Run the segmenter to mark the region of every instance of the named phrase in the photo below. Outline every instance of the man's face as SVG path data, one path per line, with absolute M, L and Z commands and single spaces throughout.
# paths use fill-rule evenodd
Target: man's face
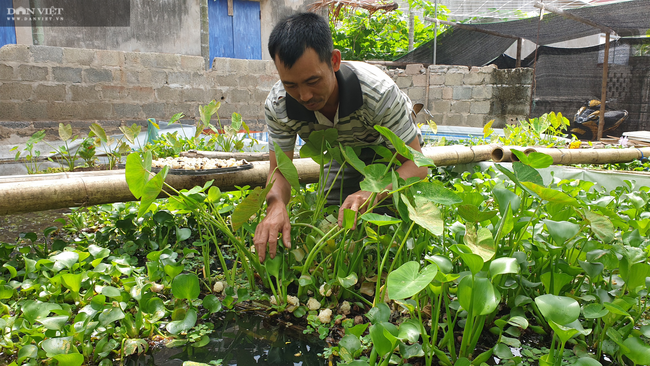
M 291 68 L 287 68 L 279 59 L 277 55 L 274 61 L 281 80 L 287 93 L 309 110 L 314 111 L 318 111 L 322 109 L 330 102 L 330 106 L 334 103 L 338 105 L 337 81 L 335 75 L 340 66 L 340 52 L 335 49 L 332 55 L 332 68 L 326 63 L 321 61 L 317 53 L 311 48 L 307 48 L 303 54 L 294 64 Z M 336 100 L 330 100 L 334 95 Z

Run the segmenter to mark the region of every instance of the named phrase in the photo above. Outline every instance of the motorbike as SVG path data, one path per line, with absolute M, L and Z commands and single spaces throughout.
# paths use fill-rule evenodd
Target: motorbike
M 574 119 L 569 128 L 569 132 L 581 140 L 596 140 L 598 136 L 598 127 L 600 119 L 600 113 L 601 101 L 595 99 L 585 102 L 575 115 Z M 618 128 L 628 119 L 628 110 L 612 110 L 605 104 L 604 124 L 602 136 L 606 136 L 613 133 Z

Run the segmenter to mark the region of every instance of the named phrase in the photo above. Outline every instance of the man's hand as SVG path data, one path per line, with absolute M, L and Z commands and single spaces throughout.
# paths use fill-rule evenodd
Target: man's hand
M 286 248 L 291 248 L 291 227 L 286 207 L 281 203 L 267 207 L 267 216 L 258 224 L 255 232 L 254 241 L 255 248 L 261 263 L 265 260 L 267 246 L 267 242 L 269 253 L 271 258 L 275 258 L 279 233 L 282 233 L 282 240 Z
M 339 227 L 343 227 L 344 211 L 346 209 L 350 209 L 356 212 L 355 217 L 355 221 L 352 228 L 353 230 L 356 229 L 356 222 L 358 214 L 362 214 L 366 212 L 370 205 L 369 199 L 372 193 L 367 191 L 360 190 L 348 196 L 343 203 L 339 209 L 338 222 Z

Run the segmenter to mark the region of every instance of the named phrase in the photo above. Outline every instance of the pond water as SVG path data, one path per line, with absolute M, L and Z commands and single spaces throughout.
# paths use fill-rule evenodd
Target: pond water
M 271 324 L 268 318 L 263 318 L 258 315 L 248 314 L 239 312 L 225 314 L 222 320 L 214 322 L 214 331 L 209 335 L 211 339 L 209 344 L 204 347 L 196 348 L 189 346 L 184 347 L 155 349 L 148 354 L 132 358 L 125 362 L 125 366 L 182 366 L 185 361 L 208 363 L 212 361 L 222 360 L 222 365 L 234 366 L 263 365 L 286 366 L 325 366 L 329 361 L 318 356 L 327 345 L 316 336 L 305 336 L 299 330 Z

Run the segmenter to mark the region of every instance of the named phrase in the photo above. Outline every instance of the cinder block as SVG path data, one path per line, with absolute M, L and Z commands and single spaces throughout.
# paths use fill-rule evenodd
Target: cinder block
M 251 98 L 251 94 L 249 90 L 245 89 L 236 89 L 231 91 L 229 101 L 231 103 L 247 103 L 249 102 Z
M 433 87 L 429 87 L 429 99 L 430 101 L 434 100 L 438 100 L 442 99 L 442 94 L 443 88 L 439 86 L 431 86 Z
M 53 67 L 52 70 L 53 76 L 53 80 L 57 82 L 61 82 L 80 83 L 82 82 L 82 68 L 62 67 Z
M 232 87 L 237 87 L 238 85 L 238 81 L 236 76 L 234 75 L 216 75 L 214 76 L 215 86 L 225 87 L 223 86 Z
M 113 113 L 112 104 L 107 102 L 94 102 L 86 104 L 86 105 L 82 112 L 83 114 L 81 118 L 96 120 L 107 120 L 113 117 Z M 103 123 L 107 121 L 103 121 L 99 124 L 106 129 L 109 127 L 117 127 L 119 126 L 118 122 L 114 121 L 111 123 Z
M 249 60 L 243 59 L 230 59 L 230 62 L 228 63 L 229 71 L 228 69 L 228 74 L 244 75 L 248 73 L 248 66 L 250 62 Z
M 467 100 L 471 99 L 472 91 L 472 87 L 454 86 L 453 89 L 453 99 L 456 100 Z
M 119 66 L 123 65 L 125 60 L 124 57 L 124 52 L 115 51 L 109 50 L 98 50 L 93 52 L 95 52 L 95 56 L 94 60 L 93 65 L 100 66 Z
M 61 121 L 78 120 L 83 115 L 83 111 L 86 107 L 85 103 L 79 102 L 72 103 L 68 102 L 48 102 L 47 105 L 47 113 L 48 119 L 55 121 Z
M 126 100 L 128 94 L 127 89 L 123 86 L 101 85 L 99 90 L 102 100 Z
M 128 101 L 133 102 L 150 102 L 154 101 L 155 94 L 153 88 L 147 87 L 132 87 L 127 89 L 128 93 Z
M 404 73 L 404 76 L 401 76 L 397 78 L 396 82 L 397 86 L 401 89 L 408 88 L 412 86 L 412 76 L 406 76 Z
M 413 86 L 416 87 L 426 87 L 427 83 L 427 75 L 421 74 L 417 75 L 414 75 L 413 78 Z
M 66 90 L 65 85 L 47 85 L 39 84 L 34 87 L 34 100 L 53 101 L 66 101 Z
M 210 101 L 208 100 L 209 96 L 204 89 L 194 88 L 183 88 L 181 95 L 181 101 L 186 102 L 195 102 L 206 103 Z
M 11 102 L 0 102 L 0 120 L 5 121 L 17 121 L 22 119 L 18 111 L 18 104 Z M 6 124 L 11 123 L 20 123 L 31 124 L 28 122 L 2 122 L 2 126 L 10 128 L 21 128 L 19 127 L 13 127 Z
M 443 122 L 444 125 L 453 126 L 464 126 L 465 123 L 465 119 L 463 115 L 459 114 L 449 114 L 444 117 Z
M 0 64 L 0 80 L 14 80 L 14 69 L 12 66 L 4 64 Z
M 453 98 L 453 88 L 451 87 L 444 87 L 442 90 L 442 98 L 446 100 L 449 100 Z
M 96 86 L 73 85 L 68 86 L 70 93 L 70 97 L 71 101 L 96 101 L 100 99 L 100 92 Z
M 238 77 L 239 82 L 239 86 L 243 88 L 256 87 L 258 86 L 258 77 L 257 75 L 253 75 L 247 74 L 249 75 L 242 75 Z
M 492 90 L 493 86 L 489 85 L 481 85 L 479 86 L 475 86 L 472 90 L 472 98 L 474 99 L 481 100 L 490 99 L 492 96 Z
M 91 68 L 85 69 L 83 71 L 85 81 L 92 84 L 97 83 L 109 83 L 113 81 L 113 74 L 111 70 L 107 69 L 100 69 Z
M 191 75 L 191 86 L 200 88 L 208 86 L 207 87 L 211 86 L 212 83 L 210 82 L 206 76 L 205 72 L 192 72 Z
M 476 101 L 471 103 L 470 113 L 486 114 L 490 112 L 490 101 Z
M 89 49 L 77 48 L 63 48 L 63 62 L 67 64 L 75 64 L 87 66 L 92 64 L 94 60 L 95 56 L 95 51 Z
M 451 107 L 451 112 L 456 113 L 469 113 L 470 109 L 470 102 L 468 101 L 453 101 Z
M 406 65 L 405 71 L 407 75 L 416 75 L 421 73 L 421 69 L 422 71 L 424 68 L 422 64 L 410 64 Z
M 167 75 L 167 82 L 170 84 L 176 84 L 184 86 L 186 85 L 190 85 L 191 83 L 191 74 L 188 72 L 168 72 Z
M 47 103 L 41 102 L 34 102 L 30 103 L 21 103 L 18 108 L 19 113 L 22 120 L 35 121 L 39 121 L 48 120 Z
M 180 55 L 175 54 L 155 53 L 142 53 L 139 55 L 141 65 L 147 68 L 156 68 L 173 69 L 177 69 L 180 65 Z
M 262 75 L 258 77 L 258 88 L 263 88 L 268 91 L 270 91 L 273 86 L 279 81 L 279 78 L 276 73 L 271 75 Z
M 0 48 L 0 61 L 16 62 L 21 63 L 29 63 L 31 54 L 29 46 L 25 45 L 12 44 L 8 44 Z
M 261 60 L 249 60 L 248 65 L 248 74 L 253 75 L 261 75 L 266 73 L 267 68 L 267 64 L 273 61 Z
M 144 86 L 150 86 L 154 88 L 159 88 L 167 84 L 167 72 L 163 71 L 155 70 L 141 70 L 137 71 L 132 71 L 138 75 L 139 85 Z
M 178 86 L 169 86 L 165 85 L 155 90 L 156 98 L 158 101 L 165 102 L 175 102 L 180 101 L 182 88 Z
M 10 100 L 25 101 L 30 99 L 32 95 L 32 84 L 12 82 L 8 82 L 4 83 L 0 86 L 0 100 Z
M 179 112 L 184 114 L 188 118 L 190 118 L 198 116 L 198 104 L 182 103 L 165 103 L 165 116 L 171 116 Z M 193 124 L 192 122 L 188 124 Z M 221 110 L 220 113 L 221 115 Z
M 415 103 L 420 102 L 424 102 L 425 96 L 425 88 L 419 87 L 414 87 L 409 89 L 407 94 L 411 100 Z
M 485 78 L 485 74 L 475 72 L 471 72 L 469 73 L 464 75 L 463 82 L 466 85 L 478 85 L 482 84 Z
M 60 47 L 43 46 L 39 45 L 35 45 L 30 47 L 34 62 L 40 63 L 51 62 L 59 64 L 63 62 L 63 49 Z
M 472 127 L 484 127 L 484 126 L 486 122 L 486 115 L 482 114 L 471 114 L 467 116 L 466 117 L 466 125 Z
M 465 74 L 469 73 L 469 67 L 460 65 L 454 65 L 449 67 L 448 73 L 456 73 Z
M 165 110 L 165 104 L 163 103 L 148 103 L 150 104 L 146 104 L 142 105 L 142 110 L 146 118 L 165 118 L 166 116 L 164 112 Z
M 429 73 L 432 74 L 446 74 L 448 71 L 450 67 L 449 65 L 430 65 L 429 68 Z
M 450 110 L 451 102 L 446 100 L 436 100 L 431 103 L 431 112 L 434 113 L 440 113 L 444 114 L 449 112 Z
M 129 68 L 134 68 L 138 69 L 142 67 L 141 61 L 141 57 L 142 53 L 136 52 L 124 52 L 124 65 Z
M 264 106 L 264 104 L 268 95 L 269 91 L 267 90 L 254 89 L 253 91 L 252 102 L 256 103 L 259 106 Z M 264 108 L 260 108 L 261 111 Z
M 113 107 L 114 114 L 116 118 L 124 119 L 131 118 L 143 118 L 141 106 L 137 104 L 115 103 L 114 102 Z
M 229 74 L 230 65 L 229 67 L 229 65 L 232 59 L 228 58 L 215 57 L 212 62 L 211 67 L 211 72 L 212 72 L 219 75 L 225 75 Z
M 189 71 L 205 71 L 205 60 L 200 56 L 196 56 L 180 55 L 180 66 L 182 70 Z
M 27 81 L 48 81 L 48 68 L 44 67 L 28 65 L 18 65 L 18 72 L 20 80 Z
M 445 85 L 452 86 L 462 85 L 463 81 L 463 74 L 459 73 L 447 73 L 445 76 Z

